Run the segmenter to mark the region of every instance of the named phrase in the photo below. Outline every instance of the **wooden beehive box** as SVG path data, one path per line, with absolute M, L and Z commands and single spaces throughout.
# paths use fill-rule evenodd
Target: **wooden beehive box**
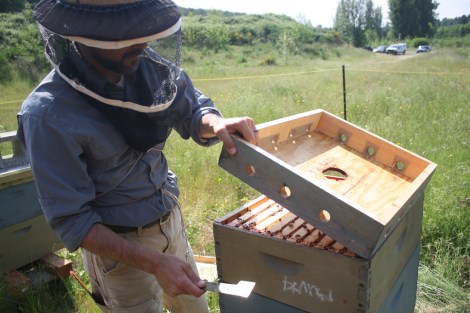
M 31 168 L 27 165 L 22 167 L 4 172 L 0 172 L 0 229 L 1 229 L 38 216 L 43 214 L 42 210 L 39 203 L 36 189 L 32 174 Z
M 381 305 L 376 305 L 368 312 L 381 313 L 413 313 L 416 301 L 417 282 L 420 250 L 420 245 L 418 245 L 399 277 Z M 318 308 L 313 302 L 310 309 L 303 310 L 293 306 L 253 292 L 247 299 L 229 295 L 220 294 L 219 299 L 221 312 L 226 313 L 237 313 L 241 312 L 260 313 L 295 313 L 312 312 L 319 313 L 332 312 L 337 313 L 338 305 L 331 304 L 329 309 L 325 303 L 322 308 Z M 355 313 L 368 311 L 363 308 L 356 309 L 353 305 L 343 309 L 341 310 Z
M 254 293 L 283 304 L 309 312 L 339 313 L 354 312 L 378 312 L 392 293 L 393 289 L 420 243 L 423 195 L 422 194 L 392 233 L 371 259 L 364 259 L 317 228 L 298 217 L 288 210 L 265 196 L 261 196 L 231 213 L 214 221 L 214 231 L 219 279 L 226 282 L 236 283 L 241 280 L 256 281 Z M 407 274 L 407 285 L 416 285 L 416 277 Z M 414 301 L 408 301 L 409 305 L 414 307 Z M 416 263 L 412 270 L 418 271 Z
M 13 154 L 6 156 L 0 155 L 0 271 L 9 271 L 26 265 L 64 247 L 63 243 L 59 240 L 47 224 L 40 206 L 32 172 L 25 154 L 20 143 L 16 138 L 16 132 L 0 133 L 0 143 L 8 143 L 12 145 Z
M 424 196 L 424 191 L 436 167 L 434 163 L 322 110 L 317 110 L 258 125 L 260 142 L 257 146 L 235 137 L 238 153 L 232 157 L 223 150 L 218 163 L 221 167 L 259 191 L 264 195 L 214 222 L 214 231 L 219 279 L 236 284 L 240 280 L 256 281 L 253 299 L 235 307 L 249 306 L 249 312 L 258 312 L 257 306 L 268 301 L 274 312 L 344 312 L 369 313 L 414 312 Z M 220 305 L 223 313 L 236 312 L 227 308 L 233 304 L 233 298 L 222 296 Z
M 289 210 L 299 217 L 320 230 L 366 260 L 371 258 L 408 212 L 422 196 L 436 166 L 432 162 L 320 109 L 258 125 L 260 143 L 256 146 L 236 137 L 237 155 L 231 156 L 223 150 L 219 160 L 219 165 L 232 174 Z

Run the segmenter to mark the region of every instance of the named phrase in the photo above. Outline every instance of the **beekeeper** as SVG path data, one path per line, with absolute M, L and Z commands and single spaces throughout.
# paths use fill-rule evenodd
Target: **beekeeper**
M 189 77 L 180 67 L 181 39 L 181 16 L 178 7 L 170 0 L 42 0 L 35 7 L 33 13 L 39 27 L 47 56 L 54 68 L 25 100 L 18 115 L 18 136 L 27 148 L 42 208 L 48 223 L 71 252 L 81 248 L 85 267 L 92 281 L 93 297 L 104 312 L 162 312 L 162 305 L 174 312 L 208 312 L 208 304 L 203 295 L 205 284 L 199 277 L 193 255 L 186 238 L 178 197 L 177 177 L 170 171 L 162 150 L 173 128 L 184 139 L 190 138 L 205 148 L 221 140 L 230 154 L 236 153 L 230 134 L 237 132 L 250 142 L 256 143 L 255 122 L 249 117 L 223 118 L 211 100 L 194 87 Z

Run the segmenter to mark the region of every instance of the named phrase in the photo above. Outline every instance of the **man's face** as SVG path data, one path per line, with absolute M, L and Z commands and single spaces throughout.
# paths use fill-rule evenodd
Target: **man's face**
M 140 59 L 140 56 L 145 48 L 147 47 L 147 43 L 142 43 L 119 49 L 114 49 L 112 50 L 108 49 L 92 48 L 90 50 L 91 56 L 96 60 L 98 64 L 111 71 L 121 74 L 126 75 L 135 72 L 138 67 Z

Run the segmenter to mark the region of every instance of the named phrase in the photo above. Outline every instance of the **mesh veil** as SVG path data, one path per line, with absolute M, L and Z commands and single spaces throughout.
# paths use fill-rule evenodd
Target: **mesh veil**
M 175 82 L 180 72 L 181 58 L 181 48 L 182 42 L 181 29 L 164 38 L 160 38 L 150 42 L 149 41 L 148 46 L 154 49 L 145 49 L 140 58 L 140 63 L 139 68 L 145 66 L 158 75 L 152 75 L 152 80 L 146 79 L 139 82 L 139 86 L 146 89 L 144 93 L 150 95 L 140 102 L 132 101 L 124 101 L 120 99 L 114 99 L 97 91 L 92 85 L 87 83 L 76 69 L 72 66 L 71 57 L 72 53 L 79 53 L 75 43 L 68 39 L 54 33 L 39 24 L 38 25 L 42 40 L 45 48 L 46 56 L 55 69 L 64 80 L 76 90 L 105 104 L 128 109 L 144 113 L 151 113 L 163 111 L 169 107 L 176 96 L 177 88 Z
M 177 94 L 177 81 L 181 76 L 180 62 L 181 58 L 181 15 L 178 7 L 170 0 L 39 0 L 33 11 L 33 15 L 37 22 L 45 49 L 46 55 L 58 74 L 92 106 L 98 110 L 120 132 L 131 147 L 143 152 L 166 141 L 173 127 L 172 104 Z M 121 75 L 121 80 L 117 83 L 108 81 L 97 72 L 110 71 Z M 122 49 L 113 53 L 109 51 L 100 51 L 99 49 L 109 50 Z M 144 42 L 148 47 L 144 48 Z

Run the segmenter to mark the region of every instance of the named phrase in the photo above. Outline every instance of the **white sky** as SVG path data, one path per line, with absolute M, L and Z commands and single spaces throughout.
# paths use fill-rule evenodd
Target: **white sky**
M 320 25 L 331 28 L 336 11 L 338 0 L 297 0 L 281 1 L 277 0 L 271 1 L 249 0 L 173 0 L 177 5 L 187 8 L 215 9 L 232 12 L 236 12 L 252 14 L 262 14 L 267 13 L 284 14 L 292 17 L 296 19 L 300 15 L 309 20 L 315 26 Z M 439 19 L 446 18 L 452 18 L 470 14 L 470 0 L 436 0 L 439 4 L 437 11 Z M 381 5 L 383 12 L 383 22 L 385 23 L 388 19 L 388 0 L 373 0 L 376 7 Z

